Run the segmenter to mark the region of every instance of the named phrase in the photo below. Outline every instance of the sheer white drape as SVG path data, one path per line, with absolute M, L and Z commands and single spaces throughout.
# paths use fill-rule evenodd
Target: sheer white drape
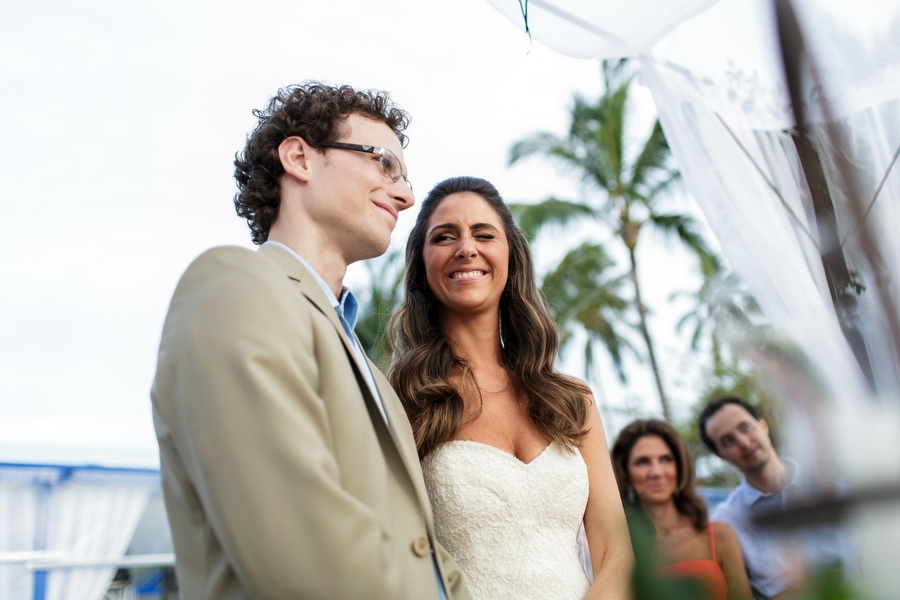
M 778 330 L 798 344 L 817 365 L 839 401 L 854 402 L 866 396 L 866 385 L 840 329 L 830 295 L 818 250 L 818 235 L 811 208 L 801 183 L 799 162 L 790 137 L 786 132 L 755 130 L 727 124 L 698 99 L 691 88 L 678 83 L 679 74 L 651 62 L 642 66 L 642 76 L 655 95 L 665 96 L 667 101 L 658 106 L 661 120 L 688 187 L 706 217 L 731 265 L 753 292 L 762 309 Z
M 61 487 L 51 498 L 47 526 L 47 550 L 60 552 L 72 560 L 107 559 L 124 556 L 126 550 L 153 488 L 144 476 L 114 483 L 86 474 Z M 50 600 L 84 599 L 89 600 L 102 597 L 115 573 L 115 567 L 78 567 L 52 570 L 48 576 L 46 598 Z
M 563 53 L 579 57 L 615 58 L 632 57 L 641 61 L 640 82 L 651 90 L 663 127 L 688 188 L 701 207 L 731 265 L 744 280 L 777 330 L 804 351 L 838 403 L 856 403 L 869 396 L 867 385 L 839 325 L 819 255 L 820 240 L 797 154 L 787 130 L 794 124 L 781 66 L 772 2 L 761 0 L 719 0 L 715 2 L 683 2 L 601 3 L 590 0 L 529 1 L 529 22 L 535 39 Z M 822 121 L 822 99 L 826 99 L 850 142 L 849 151 L 868 203 L 886 174 L 888 176 L 868 216 L 881 247 L 887 284 L 895 290 L 900 273 L 900 194 L 900 168 L 892 164 L 900 143 L 897 108 L 900 93 L 900 3 L 895 0 L 794 0 L 802 28 L 824 84 L 820 90 L 806 80 L 803 94 L 811 120 Z M 833 174 L 828 175 L 847 261 L 858 271 L 866 288 L 859 300 L 860 322 L 880 395 L 897 397 L 900 361 L 894 353 L 874 287 L 858 248 L 844 195 Z M 519 26 L 524 22 L 516 0 L 488 0 Z M 813 140 L 825 162 L 833 151 L 820 125 Z
M 35 537 L 36 515 L 38 504 L 38 489 L 32 483 L 33 475 L 13 469 L 0 468 L 0 555 L 33 550 Z M 0 563 L 0 598 L 12 600 L 33 600 L 33 574 L 21 563 Z
M 35 566 L 41 563 L 40 555 L 71 565 L 62 567 L 52 565 L 48 570 L 43 598 L 50 600 L 95 600 L 103 596 L 115 572 L 115 567 L 85 567 L 78 564 L 93 561 L 114 561 L 123 557 L 150 496 L 159 486 L 158 473 L 151 472 L 95 468 L 11 465 L 0 468 L 0 559 L 0 597 L 4 600 L 32 600 L 34 596 Z M 13 553 L 31 553 L 30 562 L 18 557 Z

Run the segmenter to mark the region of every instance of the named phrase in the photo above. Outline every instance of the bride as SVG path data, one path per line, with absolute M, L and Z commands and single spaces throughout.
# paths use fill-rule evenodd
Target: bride
M 405 299 L 390 320 L 394 359 L 390 372 L 391 383 L 403 402 L 413 428 L 434 513 L 438 540 L 461 566 L 474 600 L 592 598 L 627 599 L 633 559 L 624 513 L 611 466 L 602 424 L 588 386 L 553 369 L 559 342 L 555 326 L 538 293 L 528 244 L 493 184 L 473 177 L 454 177 L 437 184 L 424 201 L 406 247 Z M 592 561 L 591 586 L 578 553 L 578 532 L 583 523 Z

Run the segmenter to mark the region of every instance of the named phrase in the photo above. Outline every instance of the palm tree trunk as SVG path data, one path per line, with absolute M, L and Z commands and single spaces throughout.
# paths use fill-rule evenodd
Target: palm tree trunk
M 665 420 L 671 423 L 673 422 L 668 400 L 663 388 L 660 371 L 657 362 L 651 337 L 647 326 L 646 317 L 646 308 L 642 300 L 638 281 L 636 260 L 634 247 L 628 247 L 631 268 L 630 275 L 634 287 L 635 299 L 639 315 L 639 321 L 641 332 L 645 342 L 661 405 L 663 414 Z

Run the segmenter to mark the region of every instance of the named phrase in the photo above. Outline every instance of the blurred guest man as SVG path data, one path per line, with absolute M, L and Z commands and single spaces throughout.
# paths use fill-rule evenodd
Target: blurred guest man
M 175 291 L 163 329 L 152 399 L 167 511 L 173 535 L 179 584 L 184 599 L 456 599 L 469 597 L 457 567 L 441 548 L 433 548 L 433 522 L 412 433 L 403 409 L 383 375 L 366 358 L 352 329 L 357 310 L 356 299 L 342 283 L 348 264 L 380 255 L 386 250 L 399 213 L 415 204 L 402 155 L 409 115 L 391 102 L 388 93 L 306 82 L 280 91 L 263 110 L 253 111 L 259 121 L 235 161 L 237 215 L 247 219 L 257 251 L 225 246 L 206 251 L 188 267 Z
M 849 567 L 852 553 L 847 533 L 835 527 L 821 526 L 787 535 L 774 529 L 757 527 L 753 522 L 754 514 L 784 509 L 803 483 L 802 469 L 795 462 L 777 455 L 770 438 L 768 425 L 754 406 L 736 397 L 722 397 L 710 402 L 699 415 L 699 430 L 702 441 L 715 454 L 737 467 L 743 474 L 742 481 L 714 511 L 710 518 L 727 522 L 736 533 L 743 553 L 754 598 L 769 599 L 802 588 L 809 575 L 808 567 Z

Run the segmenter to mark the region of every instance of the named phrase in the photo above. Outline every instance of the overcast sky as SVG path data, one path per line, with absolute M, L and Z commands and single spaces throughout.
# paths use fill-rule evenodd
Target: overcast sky
M 413 115 L 405 157 L 419 201 L 439 179 L 465 173 L 493 181 L 507 200 L 535 200 L 574 189 L 551 168 L 535 160 L 511 169 L 505 166 L 510 143 L 540 129 L 563 133 L 573 92 L 594 96 L 601 90 L 598 62 L 564 57 L 534 42 L 483 0 L 425 2 L 418 0 L 358 0 L 145 2 L 36 0 L 0 4 L 0 173 L 3 214 L 0 223 L 0 460 L 93 460 L 116 464 L 155 465 L 158 460 L 148 401 L 161 326 L 174 285 L 188 263 L 206 248 L 224 243 L 252 247 L 246 226 L 233 212 L 232 160 L 254 122 L 251 110 L 262 105 L 280 86 L 309 79 L 386 89 Z M 393 244 L 401 247 L 418 209 L 402 213 Z

